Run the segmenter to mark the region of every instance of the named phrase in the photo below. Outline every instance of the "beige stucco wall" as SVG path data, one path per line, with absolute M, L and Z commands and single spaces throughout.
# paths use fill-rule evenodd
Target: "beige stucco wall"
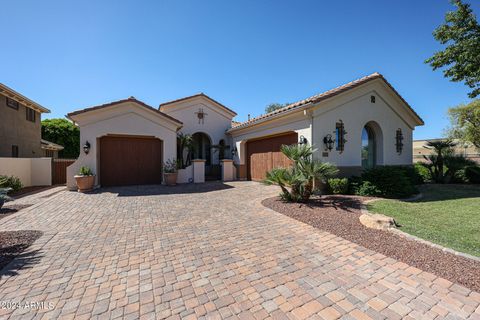
M 231 141 L 225 132 L 231 127 L 231 121 L 233 117 L 232 113 L 227 112 L 209 100 L 203 97 L 196 97 L 198 98 L 189 99 L 170 105 L 161 108 L 161 111 L 181 121 L 183 124 L 181 131 L 186 134 L 193 134 L 199 132 L 205 133 L 209 136 L 212 145 L 217 145 L 222 138 L 227 145 L 231 145 Z M 218 153 L 211 151 L 211 164 L 219 164 Z M 202 108 L 206 115 L 203 121 L 199 121 L 196 113 Z M 230 148 L 227 153 L 231 150 Z
M 26 107 L 20 103 L 18 110 L 8 107 L 6 103 L 6 97 L 0 94 L 0 157 L 12 157 L 12 145 L 17 145 L 19 150 L 19 158 L 31 158 L 42 157 L 43 153 L 41 147 L 41 114 L 36 111 L 35 122 L 28 121 L 26 118 Z
M 301 110 L 290 115 L 290 116 L 266 122 L 260 126 L 253 127 L 246 130 L 240 130 L 232 133 L 232 140 L 237 149 L 237 153 L 234 157 L 235 164 L 246 164 L 246 142 L 249 140 L 261 137 L 274 135 L 289 132 L 297 132 L 298 137 L 303 136 L 312 144 L 312 129 L 311 131 L 312 120 L 311 113 Z
M 51 158 L 2 158 L 0 160 L 0 175 L 14 176 L 19 178 L 24 186 L 47 186 L 52 184 Z
M 407 165 L 412 163 L 412 135 L 414 122 L 400 102 L 395 99 L 391 92 L 383 87 L 382 82 L 372 82 L 337 98 L 318 105 L 314 111 L 314 143 L 320 147 L 315 157 L 321 160 L 331 162 L 342 167 L 361 166 L 361 137 L 364 126 L 370 122 L 376 123 L 380 129 L 376 132 L 377 148 L 377 165 Z M 341 153 L 333 149 L 326 158 L 322 156 L 325 149 L 323 145 L 323 137 L 330 133 L 335 139 L 335 126 L 339 119 L 343 121 L 346 134 L 345 150 Z M 401 154 L 396 153 L 395 138 L 398 127 L 402 130 L 404 147 Z M 375 103 L 371 103 L 371 95 L 375 96 Z
M 314 157 L 325 162 L 331 162 L 342 168 L 347 172 L 359 171 L 361 164 L 361 136 L 363 128 L 367 123 L 372 121 L 378 125 L 377 144 L 377 165 L 407 165 L 412 163 L 412 133 L 415 126 L 415 120 L 398 97 L 392 93 L 380 79 L 339 95 L 303 110 L 289 114 L 281 118 L 266 121 L 260 125 L 253 126 L 232 132 L 232 138 L 238 150 L 238 155 L 234 158 L 236 165 L 242 165 L 246 163 L 245 152 L 245 143 L 250 139 L 291 131 L 297 132 L 299 136 L 303 135 L 316 150 Z M 326 156 L 322 156 L 325 151 L 323 139 L 327 134 L 331 134 L 333 139 L 336 124 L 339 120 L 343 121 L 347 133 L 345 137 L 347 141 L 343 153 L 334 149 Z M 396 153 L 395 139 L 396 131 L 399 127 L 402 131 L 404 138 L 403 142 L 404 146 L 401 154 Z M 370 98 L 374 94 L 376 102 L 372 104 Z
M 96 184 L 98 187 L 100 179 L 101 172 L 99 172 L 100 160 L 98 145 L 97 144 L 100 137 L 111 134 L 118 135 L 126 135 L 149 136 L 160 138 L 163 142 L 163 161 L 176 158 L 176 132 L 178 124 L 173 123 L 154 112 L 140 106 L 133 102 L 124 102 L 124 103 L 100 110 L 77 115 L 74 119 L 78 124 L 80 128 L 80 155 L 76 162 L 67 168 L 67 187 L 71 189 L 75 189 L 75 183 L 74 176 L 82 166 L 89 166 L 96 175 Z M 88 155 L 84 153 L 82 147 L 88 141 L 92 147 Z

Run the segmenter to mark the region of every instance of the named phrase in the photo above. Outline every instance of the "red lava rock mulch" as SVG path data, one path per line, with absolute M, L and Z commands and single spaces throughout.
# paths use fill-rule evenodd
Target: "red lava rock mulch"
M 387 231 L 372 229 L 363 226 L 359 221 L 361 203 L 369 198 L 352 196 L 326 196 L 319 198 L 314 198 L 304 204 L 282 202 L 278 197 L 262 200 L 263 205 L 280 213 L 328 232 L 382 254 L 464 286 L 472 290 L 480 292 L 480 262 L 455 255 L 413 240 L 407 239 Z
M 6 265 L 30 246 L 36 240 L 43 234 L 41 231 L 29 230 L 24 230 L 20 231 L 0 231 L 0 269 L 3 269 Z

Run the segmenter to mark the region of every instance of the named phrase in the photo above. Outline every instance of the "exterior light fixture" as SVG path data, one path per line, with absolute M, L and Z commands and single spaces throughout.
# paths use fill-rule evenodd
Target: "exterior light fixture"
M 396 132 L 396 141 L 395 146 L 396 144 L 396 150 L 398 154 L 401 154 L 403 150 L 403 141 L 404 137 L 403 136 L 402 131 L 399 127 Z
M 238 150 L 237 150 L 236 146 L 232 149 L 231 154 L 232 152 L 232 156 L 235 156 L 236 155 Z
M 332 139 L 332 135 L 331 134 L 327 134 L 323 139 L 324 144 L 325 146 L 325 150 L 331 151 L 333 148 L 334 142 L 336 142 Z
M 85 154 L 88 154 L 90 150 L 90 146 L 91 147 L 89 142 L 87 140 L 86 142 L 83 146 L 83 150 Z
M 337 142 L 336 150 L 339 151 L 340 154 L 343 153 L 345 146 L 345 144 L 347 141 L 345 137 L 345 136 L 347 133 L 344 127 L 344 124 L 342 120 L 339 120 L 336 124 L 336 128 L 334 132 L 336 136 L 336 144 Z
M 308 141 L 302 134 L 299 138 L 299 140 L 298 144 L 303 145 L 303 144 L 307 144 L 308 142 Z

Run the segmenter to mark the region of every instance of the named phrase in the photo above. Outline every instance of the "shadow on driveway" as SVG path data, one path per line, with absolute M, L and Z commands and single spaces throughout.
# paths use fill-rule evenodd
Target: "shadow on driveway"
M 101 188 L 92 192 L 93 194 L 109 192 L 110 193 L 116 193 L 119 197 L 140 196 L 161 195 L 176 194 L 180 194 L 203 193 L 231 189 L 235 187 L 224 183 L 220 181 L 210 181 L 204 183 L 196 184 L 192 183 L 186 184 L 178 184 L 174 186 L 156 185 L 143 185 L 133 186 L 109 187 Z
M 26 269 L 30 268 L 34 265 L 38 264 L 41 259 L 43 255 L 40 250 L 34 250 L 32 251 L 25 252 L 10 258 L 14 259 L 4 267 L 0 272 L 0 279 L 6 276 L 14 276 L 18 275 L 18 271 L 21 269 Z

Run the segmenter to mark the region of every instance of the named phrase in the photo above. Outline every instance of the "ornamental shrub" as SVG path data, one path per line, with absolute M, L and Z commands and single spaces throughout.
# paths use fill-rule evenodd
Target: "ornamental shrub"
M 20 190 L 23 186 L 22 182 L 21 181 L 18 177 L 12 176 L 0 176 L 0 188 L 9 188 L 14 192 Z
M 327 180 L 329 190 L 334 194 L 347 194 L 349 190 L 349 182 L 347 178 L 332 178 Z
M 469 166 L 465 168 L 465 175 L 468 180 L 468 182 L 476 184 L 480 184 L 480 166 Z
M 394 166 L 378 166 L 364 171 L 361 177 L 363 182 L 359 189 L 364 194 L 367 190 L 378 194 L 369 194 L 389 198 L 404 198 L 410 196 L 416 192 L 416 189 L 412 178 L 406 173 L 405 169 Z M 367 180 L 370 184 L 368 185 L 364 185 Z
M 417 175 L 422 179 L 423 183 L 432 181 L 432 176 L 429 170 L 423 165 L 419 162 L 417 162 L 416 164 L 415 162 L 414 168 L 415 170 Z
M 368 181 L 364 181 L 357 187 L 356 192 L 356 194 L 362 196 L 381 196 L 383 192 L 379 189 L 372 183 Z

